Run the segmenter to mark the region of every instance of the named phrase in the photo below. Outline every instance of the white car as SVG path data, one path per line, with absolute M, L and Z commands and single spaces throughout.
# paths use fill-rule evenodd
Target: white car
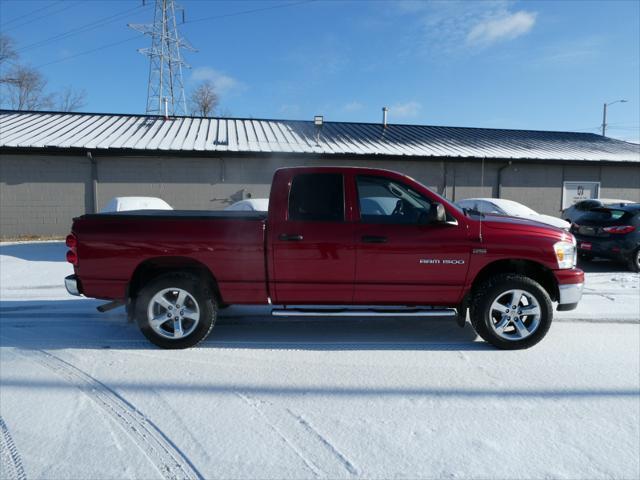
M 562 211 L 561 217 L 566 220 L 573 223 L 576 219 L 585 213 L 595 208 L 617 206 L 623 206 L 627 204 L 634 203 L 633 201 L 617 199 L 586 199 L 578 202 Z
M 102 210 L 101 213 L 117 212 L 121 211 L 138 210 L 174 210 L 168 203 L 161 199 L 156 197 L 113 197 Z
M 455 202 L 459 207 L 477 211 L 486 214 L 504 215 L 523 218 L 543 223 L 559 228 L 567 230 L 570 228 L 570 223 L 559 218 L 548 215 L 540 214 L 528 207 L 512 200 L 492 198 L 473 198 L 471 199 L 466 199 Z
M 229 206 L 224 209 L 226 211 L 247 211 L 266 212 L 268 211 L 269 199 L 267 198 L 252 198 L 239 201 Z

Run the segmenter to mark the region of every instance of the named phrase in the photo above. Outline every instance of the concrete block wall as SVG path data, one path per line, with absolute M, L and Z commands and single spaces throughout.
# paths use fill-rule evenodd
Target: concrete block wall
M 563 165 L 535 164 L 524 164 L 518 163 L 507 167 L 502 172 L 502 184 L 500 190 L 500 197 L 513 200 L 524 204 L 540 213 L 555 216 L 560 216 L 563 181 Z
M 484 172 L 484 186 L 481 186 L 481 162 L 456 159 L 370 159 L 358 157 L 330 160 L 307 157 L 238 158 L 152 157 L 129 156 L 123 157 L 96 157 L 97 191 L 97 207 L 99 211 L 114 196 L 154 196 L 162 198 L 178 209 L 195 209 L 212 210 L 221 209 L 248 194 L 255 198 L 268 197 L 273 173 L 278 167 L 319 165 L 356 166 L 392 169 L 405 173 L 452 200 L 474 197 L 494 197 L 498 195 L 498 169 L 508 162 L 486 160 Z M 0 160 L 0 238 L 27 235 L 64 235 L 68 232 L 72 218 L 93 210 L 92 164 L 86 156 L 15 154 L 3 154 Z M 521 202 L 542 213 L 558 216 L 561 207 L 563 180 L 601 181 L 601 196 L 640 201 L 640 165 L 587 165 L 521 162 L 515 162 L 502 170 L 501 196 Z
M 502 180 L 501 197 L 511 199 L 520 202 L 541 213 L 555 216 L 559 216 L 562 208 L 562 195 L 563 181 L 593 181 L 600 182 L 600 198 L 617 198 L 640 202 L 640 165 L 573 165 L 569 164 L 561 165 L 521 163 L 514 164 L 502 171 Z
M 62 235 L 68 233 L 72 218 L 84 214 L 91 206 L 91 166 L 87 158 L 67 156 L 57 157 L 18 155 L 3 155 L 0 159 L 0 237 L 12 237 L 24 235 Z
M 213 187 L 220 177 L 220 160 L 203 158 L 180 158 L 168 157 L 164 158 L 142 157 L 102 157 L 97 159 L 98 191 L 97 195 L 99 210 L 103 208 L 111 198 L 119 196 L 147 196 L 160 197 L 177 209 L 195 209 L 202 210 L 211 209 L 214 196 Z
M 493 197 L 497 195 L 496 191 L 497 187 L 497 170 L 500 165 L 489 161 L 485 161 L 484 170 L 484 176 L 482 173 L 482 163 L 465 161 L 452 160 L 448 165 L 447 188 L 447 193 L 446 197 L 454 201 L 466 198 L 472 198 Z
M 600 195 L 603 198 L 628 199 L 636 202 L 640 202 L 640 165 L 636 166 L 620 167 L 613 169 L 605 168 L 601 168 L 600 175 L 601 188 Z

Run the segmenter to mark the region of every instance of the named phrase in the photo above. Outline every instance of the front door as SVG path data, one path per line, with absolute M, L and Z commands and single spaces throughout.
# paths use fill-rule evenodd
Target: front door
M 353 299 L 353 286 L 355 263 L 355 252 L 353 242 L 353 232 L 354 224 L 345 218 L 345 182 L 343 173 L 296 173 L 291 180 L 286 218 L 270 224 L 273 262 L 275 301 L 280 304 L 350 304 Z
M 432 201 L 401 182 L 380 176 L 357 175 L 356 180 L 360 219 L 355 228 L 355 240 L 357 246 L 354 303 L 364 304 L 450 305 L 458 300 L 467 273 L 469 258 L 469 245 L 465 229 L 453 219 L 450 223 L 430 224 L 426 221 Z

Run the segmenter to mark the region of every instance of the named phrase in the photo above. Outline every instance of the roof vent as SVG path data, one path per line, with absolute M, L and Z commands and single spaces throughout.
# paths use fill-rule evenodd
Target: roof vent
M 388 109 L 386 106 L 382 108 L 382 109 L 383 114 L 382 121 L 383 128 L 387 128 L 388 125 L 387 122 Z
M 320 136 L 323 125 L 323 116 L 321 115 L 318 115 L 314 116 L 314 122 L 316 133 L 315 137 L 316 145 L 318 148 L 320 145 Z

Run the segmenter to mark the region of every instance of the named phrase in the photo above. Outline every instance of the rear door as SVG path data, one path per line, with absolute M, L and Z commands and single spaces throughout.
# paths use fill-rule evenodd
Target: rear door
M 450 305 L 458 300 L 465 280 L 468 267 L 470 246 L 464 225 L 445 224 L 429 224 L 424 222 L 431 204 L 430 200 L 402 182 L 381 176 L 358 175 L 355 179 L 360 215 L 356 225 L 355 237 L 357 249 L 354 299 L 356 303 L 367 304 Z
M 353 224 L 348 217 L 346 205 L 348 205 L 344 174 L 340 170 L 323 169 L 316 173 L 311 173 L 307 170 L 295 171 L 289 181 L 288 197 L 279 199 L 277 203 L 283 207 L 278 218 L 270 217 L 270 230 L 273 272 L 273 288 L 276 302 L 282 304 L 347 304 L 352 302 L 355 261 L 355 252 L 353 242 Z

